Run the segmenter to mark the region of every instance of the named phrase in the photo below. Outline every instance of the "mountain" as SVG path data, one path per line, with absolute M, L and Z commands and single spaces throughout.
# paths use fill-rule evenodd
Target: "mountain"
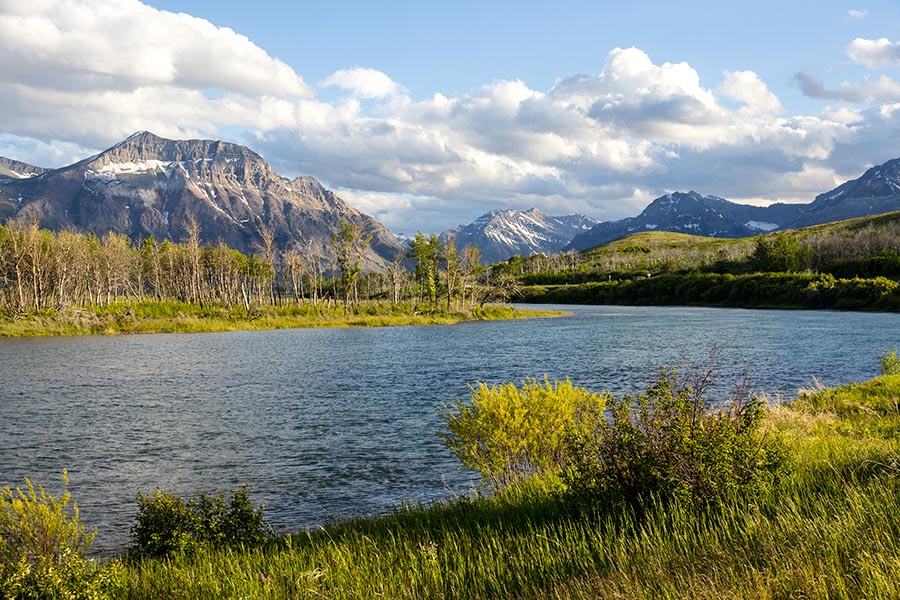
M 364 263 L 369 269 L 390 260 L 404 248 L 395 237 L 375 220 L 346 204 L 312 177 L 301 177 L 292 180 L 278 176 L 263 158 L 244 146 L 213 140 L 170 140 L 142 131 L 99 154 L 61 169 L 20 171 L 12 160 L 8 171 L 33 174 L 29 178 L 0 177 L 0 221 L 10 217 L 37 218 L 42 226 L 53 230 L 70 229 L 102 235 L 107 232 L 123 233 L 136 240 L 152 235 L 158 239 L 186 240 L 186 224 L 192 216 L 199 224 L 202 241 L 213 244 L 222 242 L 245 253 L 259 251 L 263 229 L 272 230 L 277 248 L 310 245 L 321 257 L 332 257 L 331 240 L 342 219 L 352 221 L 374 237 Z
M 869 169 L 859 178 L 845 183 L 830 191 L 817 196 L 813 202 L 807 205 L 800 205 L 799 215 L 789 224 L 791 229 L 863 216 L 867 216 L 900 210 L 900 157 Z
M 508 210 L 494 210 L 480 217 L 471 223 L 443 233 L 440 237 L 445 241 L 453 237 L 459 250 L 470 244 L 476 244 L 481 252 L 482 260 L 488 264 L 507 260 L 510 256 L 553 253 L 561 251 L 577 234 L 585 232 L 598 222 L 594 219 L 578 214 L 556 217 L 543 214 L 538 209 L 534 208 L 528 211 Z
M 711 237 L 743 237 L 755 235 L 780 228 L 784 218 L 781 209 L 769 212 L 766 208 L 734 203 L 716 196 L 706 196 L 693 191 L 685 193 L 675 192 L 655 199 L 637 216 L 615 221 L 599 223 L 589 230 L 575 237 L 568 248 L 582 250 L 600 245 L 639 231 L 659 230 Z M 784 208 L 790 205 L 777 205 Z
M 26 163 L 0 156 L 0 180 L 7 179 L 27 179 L 41 174 L 49 170 L 31 165 Z
M 900 159 L 894 159 L 884 164 L 872 168 L 859 178 L 845 183 L 830 191 L 820 195 L 809 204 L 775 204 L 765 207 L 738 204 L 715 196 L 705 196 L 693 191 L 687 193 L 677 192 L 657 198 L 637 216 L 617 221 L 599 223 L 589 230 L 575 237 L 567 249 L 582 250 L 594 247 L 639 231 L 659 230 L 713 237 L 744 237 L 777 230 L 793 229 L 900 210 Z

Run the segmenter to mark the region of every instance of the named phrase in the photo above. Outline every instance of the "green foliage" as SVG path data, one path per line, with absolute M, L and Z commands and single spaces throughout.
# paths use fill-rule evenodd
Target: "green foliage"
M 757 493 L 771 490 L 783 467 L 785 456 L 782 446 L 775 439 L 764 436 L 759 428 L 766 412 L 760 399 L 747 396 L 745 384 L 737 386 L 727 410 L 712 409 L 703 397 L 714 374 L 713 352 L 709 369 L 699 376 L 690 371 L 688 377 L 680 378 L 675 368 L 661 368 L 658 379 L 639 395 L 628 395 L 612 401 L 609 415 L 598 415 L 594 425 L 571 437 L 573 468 L 567 472 L 569 487 L 578 493 L 608 500 L 617 498 L 633 504 L 652 498 L 683 499 L 695 504 L 715 504 L 743 493 Z
M 234 492 L 230 500 L 226 501 L 221 492 L 210 495 L 203 492 L 197 499 L 185 500 L 158 489 L 152 496 L 139 494 L 136 499 L 138 506 L 138 514 L 131 533 L 133 542 L 131 553 L 137 556 L 159 557 L 177 553 L 194 552 L 201 546 L 208 545 L 214 547 L 253 547 L 263 545 L 269 538 L 269 528 L 263 518 L 263 507 L 255 508 L 249 498 L 247 487 L 245 486 Z
M 426 237 L 422 232 L 418 232 L 414 239 L 410 241 L 407 258 L 416 261 L 415 270 L 415 278 L 419 285 L 421 298 L 433 306 L 437 306 L 437 301 L 440 283 L 440 266 L 442 262 L 441 243 L 436 233 Z
M 117 587 L 119 568 L 115 563 L 104 569 L 98 567 L 84 557 L 96 533 L 89 533 L 78 518 L 78 509 L 67 490 L 57 498 L 40 487 L 36 490 L 31 480 L 25 479 L 26 489 L 8 487 L 0 491 L 0 598 L 18 598 L 27 599 L 62 598 L 83 599 L 104 598 Z M 68 485 L 67 473 L 63 472 L 64 487 Z
M 584 389 L 576 387 L 569 381 L 551 383 L 546 377 L 542 383 L 534 379 L 526 379 L 519 387 L 512 383 L 496 386 L 481 383 L 471 388 L 470 401 L 458 400 L 440 409 L 447 429 L 440 435 L 447 446 L 465 466 L 480 473 L 491 486 L 498 489 L 533 475 L 555 469 L 565 464 L 565 440 L 570 431 L 584 422 L 593 422 L 594 415 L 603 413 L 607 397 L 591 393 Z
M 885 349 L 880 359 L 881 373 L 883 375 L 900 375 L 900 359 L 897 355 L 897 349 L 895 346 L 890 353 L 887 349 Z
M 796 273 L 756 273 L 739 275 L 708 273 L 691 273 L 677 275 L 657 275 L 618 281 L 606 281 L 564 286 L 533 286 L 522 289 L 522 301 L 527 302 L 633 305 L 694 305 L 769 308 L 829 308 L 845 310 L 869 310 L 900 311 L 900 283 L 883 277 L 871 279 L 837 279 L 828 274 Z
M 750 257 L 750 262 L 757 271 L 764 272 L 795 272 L 800 270 L 806 257 L 807 251 L 800 243 L 796 237 L 781 233 L 771 236 L 762 236 L 757 238 L 755 249 Z

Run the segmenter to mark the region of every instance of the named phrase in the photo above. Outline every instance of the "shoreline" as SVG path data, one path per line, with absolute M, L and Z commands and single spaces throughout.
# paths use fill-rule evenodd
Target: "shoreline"
M 342 308 L 315 308 L 311 306 L 263 307 L 246 312 L 220 306 L 204 307 L 179 303 L 155 302 L 124 302 L 92 309 L 74 309 L 0 319 L 0 338 L 52 337 L 92 335 L 118 335 L 174 333 L 204 333 L 290 329 L 450 325 L 469 322 L 565 316 L 568 312 L 515 307 L 507 305 L 488 305 L 463 311 L 415 311 L 382 305 L 361 305 L 352 313 L 344 313 Z

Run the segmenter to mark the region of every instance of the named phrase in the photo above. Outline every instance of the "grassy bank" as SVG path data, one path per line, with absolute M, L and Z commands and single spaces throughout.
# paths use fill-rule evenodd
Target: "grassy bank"
M 408 304 L 395 305 L 388 303 L 367 302 L 347 310 L 338 305 L 264 306 L 248 310 L 217 305 L 202 306 L 190 303 L 142 301 L 138 302 L 121 302 L 91 309 L 46 310 L 41 312 L 0 318 L 0 337 L 16 337 L 72 335 L 154 333 L 189 333 L 323 327 L 358 327 L 445 324 L 482 320 L 491 320 L 561 315 L 555 311 L 526 310 L 502 305 L 489 305 L 456 311 L 434 310 L 419 310 Z
M 108 566 L 114 597 L 131 598 L 782 598 L 895 598 L 900 596 L 900 510 L 900 376 L 894 375 L 847 387 L 805 393 L 791 403 L 772 407 L 763 421 L 767 435 L 783 437 L 790 452 L 790 468 L 771 496 L 706 508 L 676 501 L 666 504 L 650 503 L 637 507 L 599 501 L 578 503 L 561 493 L 561 484 L 551 478 L 515 486 L 491 498 L 462 499 L 428 508 L 412 506 L 385 517 L 346 522 L 295 535 L 256 550 L 200 550 L 163 559 L 128 561 Z
M 900 311 L 900 283 L 884 277 L 840 279 L 828 274 L 796 273 L 755 273 L 740 275 L 708 273 L 687 273 L 683 274 L 668 274 L 568 285 L 540 285 L 524 286 L 521 290 L 522 301 L 532 303 L 551 303 L 611 305 L 684 305 L 753 308 L 777 308 Z

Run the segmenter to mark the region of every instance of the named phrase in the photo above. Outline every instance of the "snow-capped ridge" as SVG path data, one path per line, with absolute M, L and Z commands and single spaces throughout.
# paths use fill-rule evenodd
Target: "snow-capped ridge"
M 598 221 L 582 215 L 569 215 L 558 217 L 546 215 L 535 207 L 525 211 L 510 209 L 500 209 L 489 211 L 468 224 L 461 225 L 455 229 L 444 232 L 441 237 L 446 241 L 452 237 L 456 240 L 457 247 L 461 249 L 470 244 L 477 244 L 486 263 L 506 260 L 513 255 L 547 254 L 560 251 L 578 233 L 587 229 Z

